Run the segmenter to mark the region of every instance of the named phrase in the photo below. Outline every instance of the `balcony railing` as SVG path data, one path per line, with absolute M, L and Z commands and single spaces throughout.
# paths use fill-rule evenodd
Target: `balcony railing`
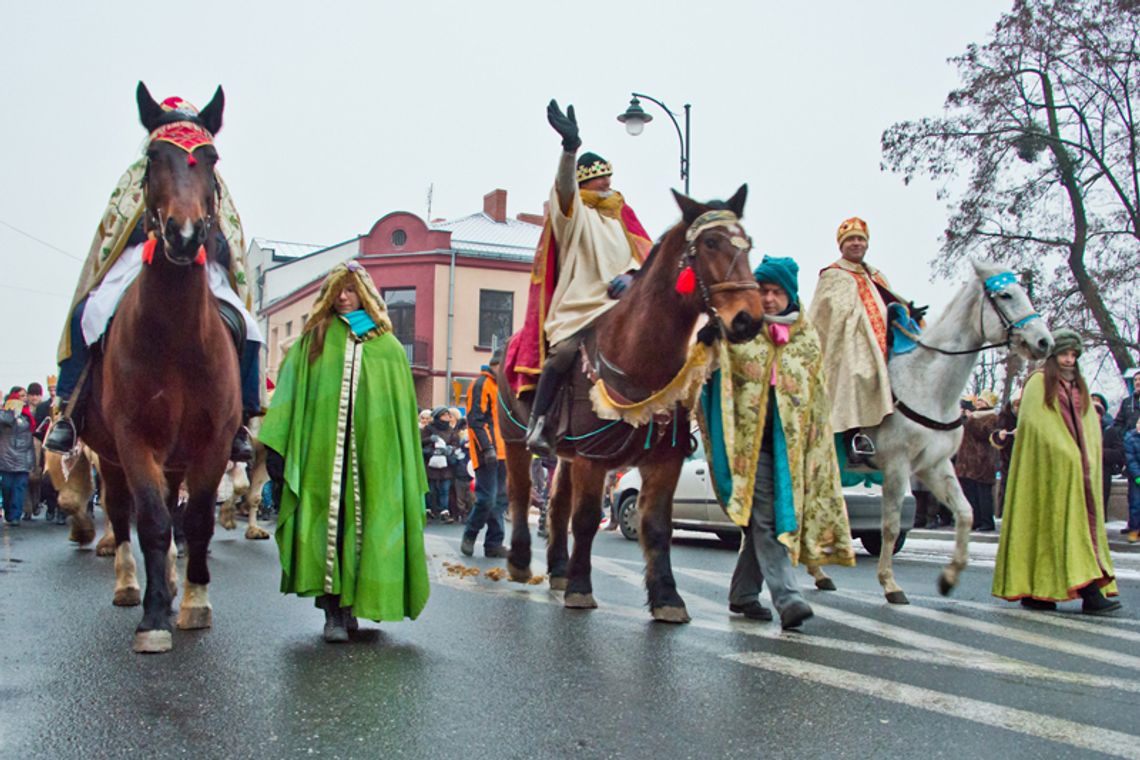
M 415 339 L 410 342 L 400 341 L 406 353 L 408 361 L 412 368 L 419 369 L 429 369 L 430 365 L 429 350 L 430 346 L 429 341 L 422 339 Z

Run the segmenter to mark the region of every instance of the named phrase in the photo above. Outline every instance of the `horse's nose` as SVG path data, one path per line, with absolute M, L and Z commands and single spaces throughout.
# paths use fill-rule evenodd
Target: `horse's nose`
M 1052 349 L 1052 341 L 1047 337 L 1042 337 L 1037 342 L 1037 347 L 1041 355 L 1046 355 Z
M 170 242 L 179 238 L 184 245 L 201 242 L 198 238 L 202 236 L 204 231 L 199 229 L 200 225 L 191 219 L 184 220 L 180 226 L 173 217 L 167 219 L 165 227 L 165 236 Z
M 745 311 L 740 311 L 734 317 L 730 326 L 730 333 L 732 337 L 737 340 L 748 340 L 755 336 L 759 330 L 760 322 L 752 318 L 750 314 Z

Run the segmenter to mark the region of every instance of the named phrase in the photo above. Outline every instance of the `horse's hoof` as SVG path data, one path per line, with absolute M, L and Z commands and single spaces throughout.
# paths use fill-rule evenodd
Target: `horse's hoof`
M 655 621 L 679 624 L 689 623 L 691 620 L 686 608 L 683 606 L 664 606 L 653 608 L 650 613 Z
M 136 587 L 125 587 L 115 591 L 112 603 L 116 606 L 127 607 L 140 605 L 141 599 L 141 595 L 140 588 Z
M 75 519 L 72 519 L 69 534 L 69 540 L 81 546 L 85 546 L 91 543 L 95 537 L 95 531 L 93 527 L 80 525 Z
M 903 605 L 909 604 L 909 601 L 904 592 L 900 590 L 898 591 L 886 592 L 886 599 L 890 604 Z
M 263 529 L 249 526 L 245 534 L 245 538 L 248 540 L 264 540 L 269 538 L 270 534 Z
M 160 630 L 136 631 L 132 648 L 135 653 L 163 653 L 172 650 L 172 635 L 170 631 Z
M 564 576 L 551 576 L 549 579 L 549 586 L 551 590 L 558 591 L 566 591 L 568 584 L 568 579 Z
M 208 628 L 212 627 L 212 609 L 210 606 L 198 607 L 192 607 L 182 606 L 179 611 L 177 622 L 178 629 L 189 630 Z
M 564 606 L 568 608 L 577 609 L 594 609 L 598 607 L 597 603 L 592 594 L 593 593 L 587 593 L 574 592 L 566 594 L 564 601 Z
M 830 578 L 822 578 L 816 580 L 815 583 L 817 590 L 826 591 L 834 591 L 838 589 L 834 581 Z
M 938 579 L 938 591 L 943 596 L 948 596 L 953 590 L 956 584 L 950 582 L 944 575 L 940 575 Z
M 532 577 L 532 572 L 529 567 L 525 567 L 521 568 L 517 567 L 508 560 L 507 567 L 510 581 L 521 583 L 527 583 Z
M 115 552 L 115 546 L 113 541 L 107 541 L 102 540 L 95 546 L 95 555 L 105 557 L 114 556 Z

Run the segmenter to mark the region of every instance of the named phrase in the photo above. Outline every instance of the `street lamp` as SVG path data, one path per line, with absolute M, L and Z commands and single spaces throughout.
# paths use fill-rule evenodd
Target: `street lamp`
M 633 137 L 641 134 L 646 124 L 651 121 L 653 117 L 642 109 L 639 98 L 643 98 L 656 104 L 664 110 L 671 120 L 677 132 L 680 143 L 680 175 L 684 182 L 684 194 L 689 195 L 690 155 L 690 104 L 686 103 L 684 107 L 684 119 L 685 123 L 683 135 L 675 113 L 668 108 L 664 103 L 650 96 L 634 92 L 629 106 L 625 112 L 617 116 L 618 121 L 624 124 L 628 133 Z

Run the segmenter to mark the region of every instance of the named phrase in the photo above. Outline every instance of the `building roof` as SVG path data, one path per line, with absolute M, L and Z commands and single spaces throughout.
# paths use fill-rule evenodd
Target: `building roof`
M 302 257 L 328 246 L 322 245 L 300 243 L 276 240 L 258 237 L 254 237 L 253 242 L 264 251 L 270 251 L 275 260 L 290 260 Z
M 428 226 L 433 230 L 450 232 L 452 246 L 458 253 L 493 254 L 532 258 L 542 232 L 542 227 L 531 223 L 509 218 L 502 222 L 496 221 L 483 211 L 460 218 L 432 223 Z

